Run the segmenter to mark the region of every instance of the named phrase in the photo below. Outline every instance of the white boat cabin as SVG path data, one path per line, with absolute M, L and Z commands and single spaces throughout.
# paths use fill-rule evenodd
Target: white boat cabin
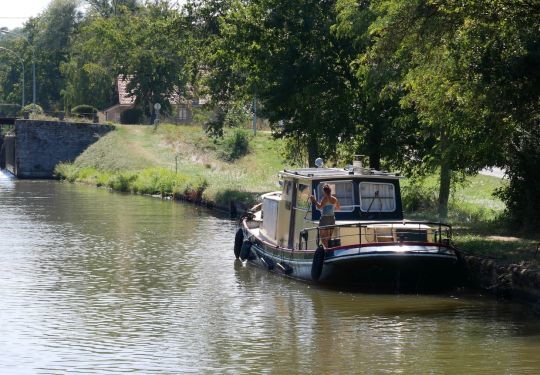
M 403 214 L 399 180 L 403 178 L 395 174 L 361 168 L 350 167 L 346 169 L 330 168 L 310 168 L 286 170 L 280 173 L 282 190 L 263 195 L 261 222 L 259 226 L 259 232 L 268 242 L 284 248 L 295 249 L 316 248 L 314 235 L 303 240 L 300 235 L 305 229 L 317 227 L 321 213 L 309 199 L 312 194 L 320 201 L 323 195 L 322 188 L 324 184 L 328 184 L 339 201 L 342 209 L 335 212 L 336 224 L 335 232 L 340 232 L 341 246 L 347 242 L 383 242 L 385 235 L 389 242 L 396 239 L 396 225 L 388 226 L 383 223 L 403 220 Z M 375 221 L 373 228 L 378 228 L 371 231 L 363 231 L 359 237 L 357 224 L 348 228 L 346 224 L 354 224 Z M 347 235 L 347 230 L 352 232 Z

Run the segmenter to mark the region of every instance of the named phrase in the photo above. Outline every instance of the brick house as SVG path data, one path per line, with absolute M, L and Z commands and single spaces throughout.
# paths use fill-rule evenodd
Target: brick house
M 118 103 L 102 111 L 98 112 L 99 121 L 104 122 L 109 121 L 119 123 L 121 122 L 121 116 L 123 112 L 134 107 L 135 106 L 136 96 L 129 93 L 127 87 L 130 81 L 130 77 L 129 76 L 124 79 L 118 75 L 116 83 L 118 95 Z M 207 99 L 199 98 L 191 100 L 186 99 L 177 94 L 172 94 L 169 99 L 172 107 L 172 113 L 168 114 L 168 117 L 175 122 L 180 123 L 190 123 L 193 118 L 193 109 L 204 105 L 207 101 Z

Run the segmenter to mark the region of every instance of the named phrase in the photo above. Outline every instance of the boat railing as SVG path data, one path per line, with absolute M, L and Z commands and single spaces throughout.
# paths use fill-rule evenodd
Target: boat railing
M 420 221 L 374 221 L 372 222 L 366 222 L 313 227 L 302 230 L 299 235 L 298 250 L 304 250 L 320 246 L 322 242 L 326 242 L 327 248 L 346 247 L 351 246 L 371 244 L 389 244 L 394 243 L 405 244 L 428 244 L 443 247 L 447 247 L 452 246 L 452 229 L 451 225 L 438 222 Z M 328 238 L 323 238 L 323 235 L 328 236 L 328 230 L 331 230 L 331 234 Z

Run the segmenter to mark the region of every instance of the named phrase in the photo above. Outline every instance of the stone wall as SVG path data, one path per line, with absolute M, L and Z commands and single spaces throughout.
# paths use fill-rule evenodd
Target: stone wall
M 525 263 L 521 264 L 498 264 L 494 260 L 482 258 L 474 256 L 464 256 L 463 259 L 468 285 L 474 288 L 490 292 L 497 296 L 512 298 L 533 304 L 540 311 L 540 272 L 537 267 Z
M 15 175 L 20 178 L 53 178 L 54 168 L 59 162 L 71 162 L 98 139 L 114 129 L 113 126 L 96 124 L 30 120 L 17 120 L 15 124 L 15 165 L 13 169 L 16 171 Z

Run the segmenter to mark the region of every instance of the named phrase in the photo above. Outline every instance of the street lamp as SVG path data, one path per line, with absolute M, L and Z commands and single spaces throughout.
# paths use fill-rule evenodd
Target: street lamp
M 7 48 L 3 47 L 0 46 L 0 50 L 3 50 L 7 52 L 11 53 L 17 57 L 20 61 L 22 69 L 22 102 L 21 109 L 24 107 L 25 103 L 25 71 L 24 64 L 23 60 L 20 55 L 19 55 L 14 51 Z
M 7 27 L 0 27 L 0 33 L 13 35 L 16 36 L 20 37 L 26 41 L 31 48 L 32 54 L 32 63 L 33 85 L 33 97 L 32 104 L 33 106 L 32 111 L 35 115 L 36 107 L 36 86 L 35 65 L 35 51 L 34 47 L 25 36 L 22 35 L 17 33 L 10 32 Z

